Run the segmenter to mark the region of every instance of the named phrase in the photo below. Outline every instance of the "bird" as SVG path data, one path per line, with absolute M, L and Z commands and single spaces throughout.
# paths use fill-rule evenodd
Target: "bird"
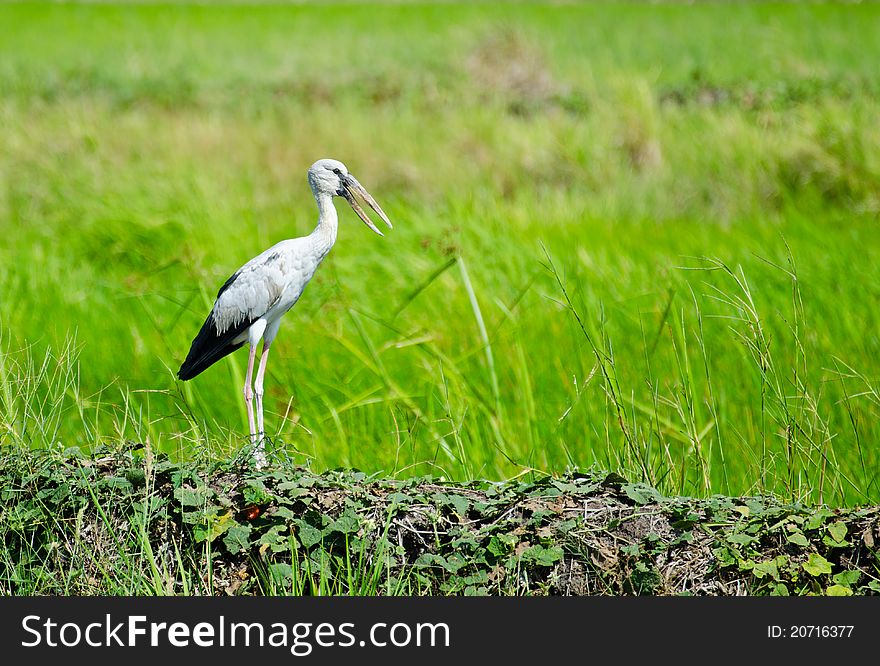
M 189 351 L 177 374 L 180 380 L 189 381 L 223 358 L 247 344 L 249 352 L 243 395 L 247 411 L 251 442 L 257 467 L 266 467 L 263 403 L 264 381 L 270 348 L 278 332 L 282 318 L 297 302 L 317 269 L 334 245 L 337 237 L 338 216 L 334 203 L 334 197 L 343 197 L 368 228 L 379 235 L 384 236 L 357 201 L 356 194 L 392 229 L 392 223 L 379 205 L 342 162 L 332 159 L 319 159 L 308 169 L 308 181 L 318 207 L 318 222 L 312 233 L 306 236 L 281 241 L 250 260 L 230 276 L 220 288 L 212 308 L 191 344 Z M 257 347 L 263 340 L 255 379 L 252 383 Z

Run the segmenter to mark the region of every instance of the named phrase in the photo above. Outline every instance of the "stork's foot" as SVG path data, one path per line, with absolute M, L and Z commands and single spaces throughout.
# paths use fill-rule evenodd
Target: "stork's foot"
M 266 454 L 266 434 L 261 432 L 259 435 L 251 435 L 251 445 L 255 464 L 256 462 L 257 469 L 265 469 L 269 464 L 269 460 Z
M 265 449 L 265 443 L 266 439 L 264 433 L 261 433 L 253 438 L 254 445 L 253 456 L 257 469 L 265 469 L 268 465 L 268 461 Z
M 268 456 L 266 450 L 266 437 L 262 435 L 251 434 L 243 445 L 238 450 L 235 457 L 236 464 L 244 466 L 252 464 L 259 470 L 265 469 L 268 465 Z

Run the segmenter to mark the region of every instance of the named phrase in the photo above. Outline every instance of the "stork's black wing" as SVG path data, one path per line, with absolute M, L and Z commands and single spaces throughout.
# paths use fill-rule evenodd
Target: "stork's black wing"
M 244 342 L 234 343 L 235 339 L 249 327 L 253 322 L 246 319 L 220 333 L 217 327 L 212 309 L 193 341 L 187 356 L 178 372 L 178 378 L 185 381 L 193 378 L 221 359 L 243 346 Z M 221 287 L 217 295 L 218 299 L 235 281 L 240 273 L 236 271 Z

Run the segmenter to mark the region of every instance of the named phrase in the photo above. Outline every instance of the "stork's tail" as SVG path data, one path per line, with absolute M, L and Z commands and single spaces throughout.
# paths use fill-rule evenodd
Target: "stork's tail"
M 179 379 L 185 381 L 195 377 L 218 361 L 240 348 L 245 342 L 234 343 L 235 339 L 250 325 L 245 322 L 222 333 L 218 333 L 212 312 L 208 316 L 196 337 L 193 340 L 188 354 L 177 374 Z

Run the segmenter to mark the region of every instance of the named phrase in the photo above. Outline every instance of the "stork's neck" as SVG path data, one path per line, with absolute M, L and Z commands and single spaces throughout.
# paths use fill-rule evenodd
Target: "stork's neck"
M 338 216 L 334 205 L 332 196 L 322 193 L 316 195 L 316 200 L 319 211 L 318 223 L 311 235 L 316 251 L 322 256 L 329 252 L 336 240 L 338 224 Z

